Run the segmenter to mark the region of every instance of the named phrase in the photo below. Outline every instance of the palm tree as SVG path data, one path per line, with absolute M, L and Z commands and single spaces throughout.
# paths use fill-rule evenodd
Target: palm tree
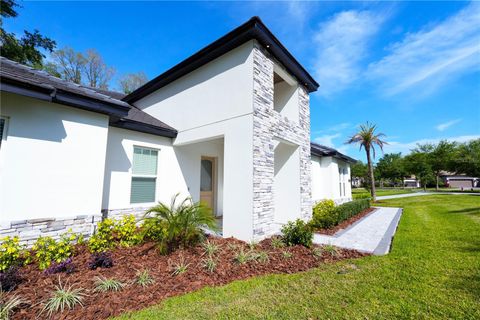
M 386 136 L 382 133 L 375 134 L 376 125 L 368 123 L 360 125 L 360 130 L 350 138 L 346 143 L 349 144 L 359 144 L 360 149 L 364 148 L 367 156 L 367 160 L 370 182 L 371 180 L 371 192 L 372 200 L 376 201 L 375 183 L 374 178 L 373 168 L 371 154 L 371 150 L 373 154 L 373 158 L 375 158 L 375 144 L 383 151 L 383 146 L 388 143 L 381 139 L 381 138 Z

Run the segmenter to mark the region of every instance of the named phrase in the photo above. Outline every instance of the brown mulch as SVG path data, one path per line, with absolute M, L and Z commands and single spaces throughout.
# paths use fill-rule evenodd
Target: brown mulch
M 361 212 L 358 214 L 342 222 L 336 226 L 331 228 L 325 229 L 318 229 L 314 231 L 317 233 L 328 235 L 333 235 L 339 231 L 347 228 L 351 225 L 357 221 L 361 219 L 370 213 L 376 210 L 376 208 L 370 208 L 366 209 Z
M 269 261 L 265 263 L 250 261 L 243 265 L 235 262 L 234 257 L 241 247 L 246 252 L 250 249 L 247 243 L 231 238 L 226 239 L 210 237 L 210 240 L 220 245 L 220 251 L 216 253 L 217 269 L 211 274 L 202 266 L 202 261 L 205 257 L 203 249 L 200 245 L 192 248 L 177 251 L 167 256 L 159 255 L 153 243 L 147 243 L 129 248 L 117 248 L 112 253 L 114 266 L 106 269 L 89 270 L 90 254 L 85 246 L 77 246 L 73 261 L 76 267 L 76 272 L 68 275 L 64 273 L 48 275 L 38 269 L 38 265 L 34 263 L 20 269 L 24 282 L 6 297 L 14 294 L 29 302 L 13 315 L 13 319 L 23 319 L 48 318 L 45 312 L 39 316 L 45 302 L 51 295 L 60 278 L 62 284 L 67 284 L 77 288 L 82 288 L 84 294 L 83 307 L 79 306 L 61 313 L 53 314 L 52 319 L 105 319 L 128 311 L 137 310 L 156 304 L 168 297 L 184 294 L 208 286 L 220 286 L 236 280 L 249 278 L 254 276 L 270 274 L 288 274 L 304 271 L 318 266 L 323 263 L 330 263 L 338 260 L 361 257 L 367 255 L 353 250 L 339 249 L 337 255 L 332 255 L 325 251 L 321 257 L 315 257 L 310 249 L 300 246 L 281 248 L 272 248 L 270 238 L 260 242 L 253 250 L 268 252 Z M 116 292 L 98 293 L 93 291 L 96 276 L 114 278 L 128 284 L 123 290 Z M 154 284 L 144 288 L 133 283 L 137 270 L 148 269 L 155 280 Z M 182 260 L 189 264 L 187 272 L 176 276 L 172 275 L 172 266 Z M 287 250 L 293 254 L 290 258 L 285 258 L 282 253 Z

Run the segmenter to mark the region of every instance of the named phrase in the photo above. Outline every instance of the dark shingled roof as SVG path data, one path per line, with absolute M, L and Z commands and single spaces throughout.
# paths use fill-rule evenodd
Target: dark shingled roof
M 0 74 L 1 90 L 30 97 L 71 106 L 87 110 L 106 114 L 110 115 L 110 125 L 131 130 L 169 137 L 176 137 L 177 131 L 161 121 L 151 116 L 139 109 L 121 100 L 126 94 L 113 91 L 79 85 L 53 76 L 43 71 L 34 69 L 2 57 L 0 57 Z
M 101 93 L 91 88 L 60 79 L 40 70 L 37 70 L 2 57 L 0 57 L 0 78 L 2 86 L 0 90 L 28 96 L 39 99 L 68 105 L 91 111 L 97 112 L 119 117 L 126 115 L 130 108 L 129 104 L 123 101 Z
M 210 62 L 224 54 L 251 40 L 255 39 L 277 60 L 303 85 L 306 87 L 309 92 L 313 92 L 317 90 L 319 85 L 314 79 L 290 53 L 264 24 L 259 17 L 255 16 L 243 24 L 176 65 L 134 91 L 125 97 L 124 101 L 132 103 L 144 97 L 176 80 Z
M 350 157 L 339 152 L 335 149 L 325 146 L 312 142 L 311 143 L 311 154 L 317 156 L 322 157 L 326 157 L 330 156 L 347 162 L 354 163 L 358 161 Z

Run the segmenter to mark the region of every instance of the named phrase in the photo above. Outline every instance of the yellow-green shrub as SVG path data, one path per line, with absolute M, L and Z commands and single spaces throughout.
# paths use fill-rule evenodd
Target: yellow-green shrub
M 118 241 L 121 246 L 128 247 L 140 243 L 142 240 L 142 235 L 137 231 L 136 220 L 133 215 L 122 216 L 124 217 L 120 220 L 115 222 L 113 229 L 115 239 Z
M 115 221 L 113 219 L 107 218 L 98 224 L 96 233 L 88 240 L 88 245 L 91 252 L 104 252 L 114 247 L 117 243 L 121 246 L 128 247 L 140 243 L 143 239 L 142 234 L 137 229 L 135 215 L 125 215 L 121 220 Z
M 323 228 L 332 226 L 335 222 L 335 218 L 333 214 L 335 208 L 335 204 L 333 200 L 327 199 L 319 202 L 314 206 L 312 220 L 310 221 L 310 225 L 315 228 Z
M 106 218 L 97 225 L 97 229 L 95 234 L 91 236 L 88 242 L 88 246 L 91 252 L 101 252 L 106 251 L 110 249 L 114 246 L 114 239 L 113 234 L 114 222 L 112 219 Z
M 29 251 L 25 250 L 24 246 L 20 245 L 18 236 L 12 237 L 8 236 L 0 239 L 1 243 L 0 247 L 0 272 L 3 272 L 7 270 L 11 267 L 17 265 L 21 265 L 28 262 L 29 258 Z
M 68 233 L 63 234 L 58 241 L 50 237 L 39 237 L 31 249 L 35 252 L 35 257 L 39 264 L 40 270 L 44 270 L 50 266 L 52 262 L 60 263 L 68 259 L 73 253 L 73 244 L 77 237 L 76 235 L 70 232 L 66 232 Z

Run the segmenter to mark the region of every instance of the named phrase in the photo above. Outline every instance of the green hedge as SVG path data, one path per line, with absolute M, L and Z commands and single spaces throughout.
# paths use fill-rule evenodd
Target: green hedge
M 371 197 L 370 193 L 358 193 L 356 194 L 352 194 L 354 200 L 361 199 L 370 199 Z
M 309 223 L 313 228 L 320 229 L 327 228 L 331 228 L 348 219 L 356 215 L 366 209 L 370 207 L 370 199 L 359 199 L 326 209 L 325 210 L 325 205 L 322 201 L 316 205 L 313 210 L 313 215 L 312 219 Z M 317 207 L 321 207 L 320 211 Z

